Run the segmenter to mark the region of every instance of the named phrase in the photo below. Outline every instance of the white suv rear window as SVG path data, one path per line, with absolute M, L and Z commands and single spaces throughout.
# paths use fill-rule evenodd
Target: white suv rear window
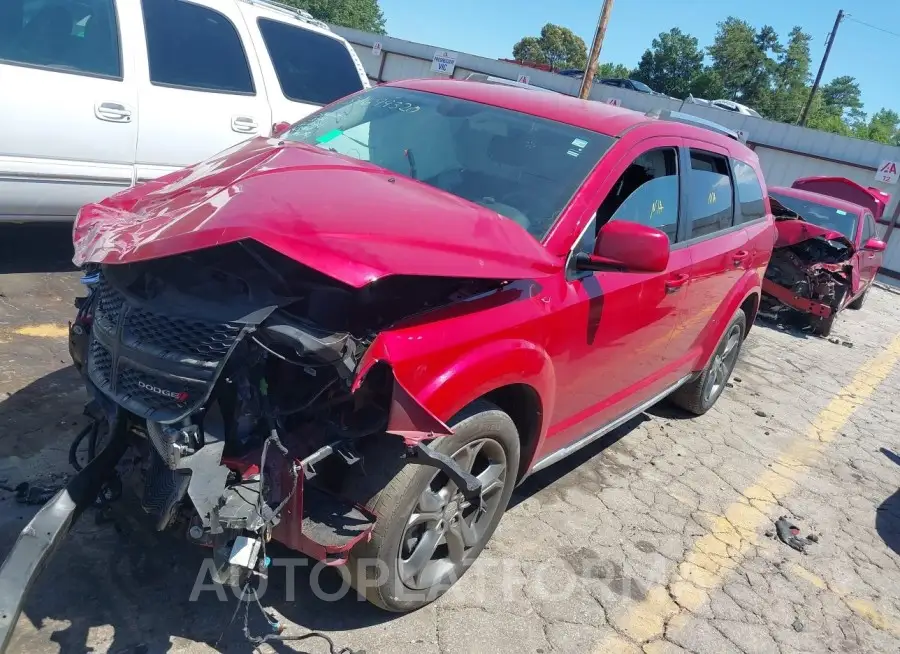
M 354 62 L 344 44 L 336 39 L 313 31 L 278 21 L 260 18 L 258 23 L 264 42 L 272 61 L 282 91 L 285 97 L 291 100 L 306 103 L 324 105 L 362 89 L 363 85 Z

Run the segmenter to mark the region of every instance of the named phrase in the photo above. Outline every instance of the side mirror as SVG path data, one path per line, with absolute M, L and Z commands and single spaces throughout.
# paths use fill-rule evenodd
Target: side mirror
M 886 249 L 886 243 L 883 241 L 876 238 L 871 238 L 863 244 L 863 250 L 869 250 L 873 251 L 882 252 Z
M 581 254 L 576 259 L 576 266 L 581 270 L 602 270 L 610 268 L 623 268 L 627 271 L 638 272 L 664 272 L 668 264 L 670 249 L 669 240 L 665 233 L 653 227 L 631 222 L 616 220 L 608 223 L 601 229 L 595 243 L 593 254 L 589 255 Z
M 271 135 L 272 138 L 276 138 L 280 137 L 286 133 L 291 127 L 291 123 L 285 121 L 281 121 L 273 125 Z

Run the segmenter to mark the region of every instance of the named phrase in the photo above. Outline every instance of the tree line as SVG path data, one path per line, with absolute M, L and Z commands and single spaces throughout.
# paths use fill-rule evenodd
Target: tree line
M 601 63 L 596 76 L 629 78 L 643 82 L 658 92 L 677 98 L 729 99 L 750 106 L 768 119 L 796 124 L 810 92 L 812 79 L 810 47 L 812 37 L 799 26 L 792 29 L 783 41 L 772 26 L 764 25 L 758 29 L 746 21 L 732 16 L 717 24 L 717 33 L 711 46 L 701 48 L 697 39 L 675 27 L 654 37 L 635 68 L 608 62 Z M 870 115 L 864 111 L 858 82 L 851 76 L 839 76 L 821 86 L 813 99 L 807 121 L 807 126 L 825 131 L 900 146 L 900 114 L 885 107 Z M 539 36 L 525 36 L 513 46 L 514 60 L 550 65 L 553 70 L 584 69 L 587 61 L 586 43 L 568 28 L 547 23 Z

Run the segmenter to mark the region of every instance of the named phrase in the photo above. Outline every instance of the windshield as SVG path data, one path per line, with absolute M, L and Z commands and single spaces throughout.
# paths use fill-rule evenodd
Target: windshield
M 652 89 L 648 86 L 640 81 L 632 80 L 633 87 L 637 90 L 646 93 L 653 93 Z
M 537 239 L 542 239 L 592 169 L 612 144 L 613 138 L 594 132 L 509 110 L 435 94 L 390 87 L 379 87 L 346 99 L 297 123 L 283 138 L 314 145 L 391 170 L 483 206 L 519 223 Z
M 770 198 L 773 198 L 786 208 L 798 215 L 808 222 L 830 230 L 840 232 L 850 241 L 854 242 L 857 224 L 857 216 L 844 210 L 834 208 L 821 204 L 776 193 L 770 193 Z

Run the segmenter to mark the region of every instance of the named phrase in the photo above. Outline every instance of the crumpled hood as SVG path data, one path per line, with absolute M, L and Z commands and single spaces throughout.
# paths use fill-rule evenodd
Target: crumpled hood
M 812 238 L 823 237 L 828 240 L 839 242 L 848 246 L 853 250 L 855 246 L 842 233 L 824 228 L 807 222 L 801 219 L 790 218 L 776 220 L 777 239 L 774 248 L 780 248 L 790 246 Z
M 563 266 L 520 225 L 488 209 L 390 171 L 306 145 L 258 137 L 223 152 L 208 160 L 81 208 L 73 229 L 74 263 L 128 263 L 164 257 L 250 238 L 350 286 L 360 287 L 387 275 L 407 275 L 499 279 L 524 279 L 548 276 Z

